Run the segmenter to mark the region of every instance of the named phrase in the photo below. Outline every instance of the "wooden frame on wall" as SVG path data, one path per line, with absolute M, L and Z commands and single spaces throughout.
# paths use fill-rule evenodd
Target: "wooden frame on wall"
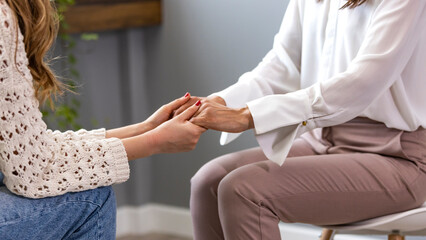
M 159 25 L 161 22 L 161 0 L 76 0 L 76 4 L 68 9 L 65 15 L 66 20 L 69 26 L 68 33 L 95 32 L 109 30 L 113 30 L 132 27 L 150 26 Z

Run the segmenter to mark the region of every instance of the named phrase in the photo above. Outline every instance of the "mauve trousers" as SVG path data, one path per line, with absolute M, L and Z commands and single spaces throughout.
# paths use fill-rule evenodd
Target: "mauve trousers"
M 195 240 L 215 240 L 219 239 L 236 240 L 279 240 L 280 236 L 278 225 L 279 221 L 324 225 L 348 223 L 411 209 L 420 206 L 426 199 L 426 130 L 420 129 L 414 132 L 408 132 L 387 128 L 384 124 L 364 118 L 357 118 L 344 124 L 323 129 L 319 139 L 307 135 L 295 141 L 289 155 L 284 164 L 280 166 L 266 159 L 260 148 L 254 148 L 222 156 L 209 162 L 202 167 L 191 180 L 191 195 L 190 204 L 193 223 Z

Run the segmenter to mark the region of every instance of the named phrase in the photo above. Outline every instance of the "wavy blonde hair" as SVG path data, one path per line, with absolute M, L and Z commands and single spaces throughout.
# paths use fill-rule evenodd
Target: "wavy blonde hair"
M 58 30 L 58 17 L 55 10 L 54 1 L 48 0 L 5 0 L 14 13 L 20 29 L 24 37 L 25 48 L 29 62 L 29 68 L 32 75 L 36 97 L 42 103 L 49 99 L 52 107 L 53 105 L 52 96 L 56 96 L 63 93 L 64 86 L 55 76 L 45 59 L 46 55 L 56 38 Z

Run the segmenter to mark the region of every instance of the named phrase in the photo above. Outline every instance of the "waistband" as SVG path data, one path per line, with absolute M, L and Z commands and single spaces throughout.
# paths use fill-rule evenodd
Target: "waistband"
M 419 127 L 417 130 L 413 131 L 406 131 L 398 129 L 393 128 L 389 128 L 382 122 L 376 121 L 366 117 L 357 117 L 349 121 L 342 124 L 334 126 L 331 126 L 331 128 L 338 126 L 343 126 L 347 124 L 351 124 L 356 123 L 368 125 L 374 125 L 378 127 L 381 127 L 389 129 L 393 129 L 397 131 L 411 132 L 420 131 L 426 131 L 426 129 L 422 127 Z

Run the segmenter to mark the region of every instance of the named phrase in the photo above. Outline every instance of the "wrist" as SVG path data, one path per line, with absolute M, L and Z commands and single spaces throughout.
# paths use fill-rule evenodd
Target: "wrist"
M 248 107 L 244 107 L 239 110 L 240 114 L 242 117 L 243 121 L 242 121 L 244 126 L 246 127 L 246 130 L 255 128 L 254 127 L 254 123 L 253 118 L 250 111 Z
M 155 128 L 154 124 L 152 122 L 148 121 L 144 121 L 139 123 L 136 125 L 135 133 L 136 135 L 140 135 L 150 131 Z
M 155 130 L 144 133 L 142 136 L 143 136 L 146 138 L 147 146 L 148 146 L 150 155 L 158 154 L 162 152 L 161 146 L 162 142 L 160 132 L 156 130 Z
M 161 151 L 159 147 L 160 146 L 159 144 L 160 142 L 157 135 L 155 131 L 150 131 L 148 132 L 143 134 L 146 138 L 148 140 L 146 140 L 148 144 L 147 145 L 149 149 L 148 150 L 150 156 L 153 155 L 160 153 Z
M 156 141 L 151 132 L 147 132 L 149 133 L 142 134 L 134 137 L 123 139 L 122 141 L 127 153 L 128 159 L 131 160 L 143 158 L 148 157 L 157 153 L 158 153 L 158 150 Z

